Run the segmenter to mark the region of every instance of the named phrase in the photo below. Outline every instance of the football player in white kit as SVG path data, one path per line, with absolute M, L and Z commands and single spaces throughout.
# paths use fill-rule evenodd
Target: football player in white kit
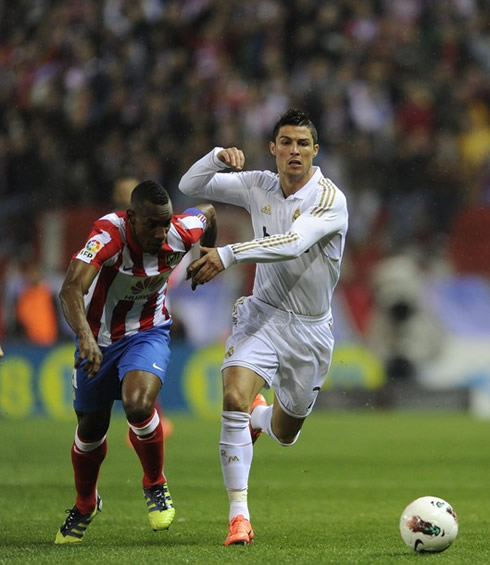
M 210 280 L 220 272 L 236 263 L 257 262 L 252 296 L 238 300 L 233 315 L 233 331 L 227 342 L 222 370 L 223 382 L 223 405 L 220 450 L 221 467 L 230 503 L 228 535 L 224 545 L 247 545 L 254 539 L 247 500 L 248 480 L 253 454 L 253 444 L 262 431 L 283 446 L 292 446 L 297 440 L 304 420 L 310 414 L 328 371 L 334 344 L 331 307 L 332 295 L 339 278 L 348 224 L 348 214 L 345 194 L 312 163 L 319 150 L 317 129 L 303 111 L 291 109 L 282 115 L 274 128 L 269 150 L 276 160 L 277 173 L 266 171 L 243 171 L 245 157 L 241 149 L 217 147 L 194 164 L 181 179 L 179 187 L 184 194 L 244 207 L 251 215 L 255 239 L 216 248 L 200 247 L 203 255 L 187 268 L 193 288 Z M 274 389 L 274 404 L 268 407 L 260 391 L 265 386 Z

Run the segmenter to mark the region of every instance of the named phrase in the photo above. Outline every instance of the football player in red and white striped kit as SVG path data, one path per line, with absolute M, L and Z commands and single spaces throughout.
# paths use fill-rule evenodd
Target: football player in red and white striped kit
M 56 535 L 55 544 L 81 542 L 86 529 L 103 505 L 97 490 L 99 470 L 107 452 L 107 435 L 114 400 L 121 400 L 128 423 L 131 441 L 143 467 L 143 488 L 151 528 L 156 531 L 168 529 L 174 519 L 175 511 L 163 469 L 164 455 L 162 426 L 155 403 L 166 374 L 170 353 L 169 349 L 171 318 L 165 304 L 168 278 L 185 254 L 197 243 L 212 246 L 216 240 L 216 212 L 211 204 L 199 204 L 179 215 L 174 215 L 169 195 L 161 185 L 148 179 L 135 187 L 131 197 L 131 207 L 125 212 L 110 213 L 96 221 L 85 245 L 73 258 L 69 266 L 60 294 L 64 316 L 76 335 L 75 367 L 73 377 L 74 406 L 78 421 L 71 453 L 76 489 L 76 502 Z

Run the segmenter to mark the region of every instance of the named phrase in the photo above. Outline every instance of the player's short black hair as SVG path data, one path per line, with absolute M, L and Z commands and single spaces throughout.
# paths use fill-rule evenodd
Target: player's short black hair
M 143 203 L 148 201 L 154 204 L 163 205 L 167 204 L 171 201 L 169 195 L 165 188 L 159 183 L 152 180 L 144 180 L 134 188 L 131 194 L 131 205 L 143 204 Z
M 279 132 L 280 128 L 286 125 L 301 126 L 307 127 L 311 132 L 314 144 L 318 144 L 318 135 L 316 127 L 305 112 L 301 110 L 293 108 L 289 108 L 286 112 L 281 115 L 274 127 L 272 134 L 272 141 L 275 141 Z

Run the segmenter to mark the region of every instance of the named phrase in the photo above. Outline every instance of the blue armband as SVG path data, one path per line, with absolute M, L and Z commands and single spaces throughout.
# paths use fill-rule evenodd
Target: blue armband
M 200 218 L 204 226 L 204 229 L 207 225 L 207 218 L 205 214 L 202 209 L 196 208 L 192 207 L 194 208 L 189 208 L 184 211 L 183 213 L 185 214 L 197 216 Z

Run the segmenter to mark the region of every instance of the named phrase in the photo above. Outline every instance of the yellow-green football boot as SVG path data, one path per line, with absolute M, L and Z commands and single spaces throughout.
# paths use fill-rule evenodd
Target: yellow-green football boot
M 91 513 L 81 514 L 75 504 L 71 510 L 67 510 L 68 515 L 65 521 L 61 526 L 57 533 L 55 540 L 55 544 L 80 543 L 82 540 L 86 530 L 98 512 L 102 512 L 102 500 L 97 494 L 97 500 L 95 509 Z
M 151 526 L 154 531 L 159 531 L 168 529 L 174 520 L 175 514 L 175 510 L 171 496 L 168 487 L 167 483 L 165 483 L 143 489 L 145 499 L 148 509 L 148 518 Z

